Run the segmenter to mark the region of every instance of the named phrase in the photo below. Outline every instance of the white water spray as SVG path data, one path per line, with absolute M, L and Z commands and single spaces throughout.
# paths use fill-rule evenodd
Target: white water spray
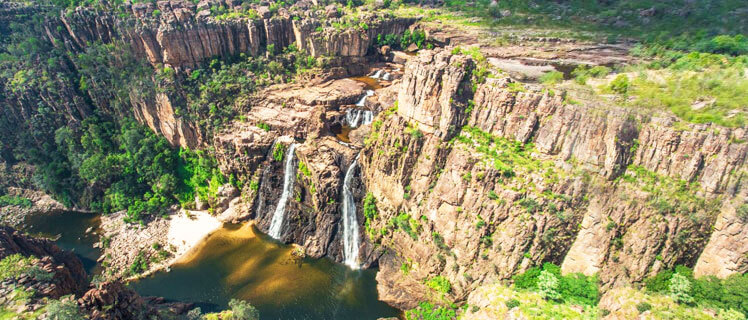
M 375 79 L 383 80 L 387 81 L 391 80 L 391 75 L 387 72 L 382 69 L 378 70 L 374 73 L 374 74 L 370 76 L 370 78 Z
M 343 193 L 343 225 L 344 263 L 353 269 L 358 269 L 359 265 L 358 261 L 360 241 L 359 236 L 359 228 L 357 218 L 356 208 L 351 188 L 351 182 L 357 165 L 358 155 L 349 167 L 344 178 Z
M 296 143 L 292 143 L 286 153 L 286 159 L 284 171 L 284 181 L 282 193 L 272 218 L 268 233 L 272 237 L 280 240 L 286 205 L 290 196 L 293 191 L 293 187 L 295 180 L 295 170 L 294 161 Z
M 346 112 L 346 124 L 351 128 L 356 128 L 362 125 L 369 124 L 373 121 L 373 112 L 369 110 L 357 109 L 353 108 L 349 108 Z
M 375 94 L 373 90 L 366 90 L 366 92 L 364 96 L 356 103 L 356 106 L 362 107 L 365 106 L 366 98 Z

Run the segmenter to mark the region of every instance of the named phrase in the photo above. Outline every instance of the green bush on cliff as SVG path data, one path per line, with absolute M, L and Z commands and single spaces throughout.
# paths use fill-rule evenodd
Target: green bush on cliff
M 425 283 L 428 287 L 434 290 L 443 294 L 449 293 L 451 290 L 451 284 L 448 279 L 442 276 L 436 276 L 427 280 Z
M 682 302 L 687 304 L 691 303 L 697 305 L 715 309 L 736 310 L 748 316 L 748 274 L 735 274 L 723 279 L 710 276 L 695 278 L 691 269 L 679 264 L 674 270 L 663 270 L 654 276 L 645 280 L 645 287 L 648 292 L 658 294 L 673 294 L 676 301 L 685 295 L 691 296 L 680 300 Z M 673 277 L 678 277 L 674 285 Z M 689 285 L 684 285 L 686 280 Z
M 376 199 L 372 193 L 368 192 L 365 197 L 363 203 L 363 209 L 365 220 L 364 224 L 366 232 L 371 238 L 375 233 L 371 226 L 373 221 L 378 215 L 378 211 L 376 203 Z
M 417 308 L 405 311 L 405 318 L 408 320 L 451 320 L 456 319 L 456 308 L 452 307 L 442 306 L 437 306 L 429 302 L 421 302 Z
M 555 290 L 558 292 L 558 296 L 552 293 L 548 294 L 556 299 L 575 304 L 592 306 L 597 305 L 599 298 L 598 280 L 595 276 L 590 277 L 577 273 L 561 275 L 560 267 L 551 263 L 544 263 L 542 268 L 536 267 L 532 267 L 525 272 L 512 277 L 515 289 L 526 290 L 545 290 L 549 292 L 549 288 L 553 287 L 548 275 L 553 275 L 557 280 L 557 286 Z M 540 278 L 543 273 L 545 273 L 546 283 L 542 284 L 545 289 L 541 289 Z
M 0 207 L 7 206 L 18 206 L 22 208 L 29 208 L 33 206 L 33 202 L 30 199 L 19 196 L 1 195 L 0 198 Z
M 275 147 L 273 151 L 273 158 L 274 160 L 279 162 L 283 160 L 284 158 L 285 153 L 286 149 L 285 145 L 279 143 L 275 145 Z
M 46 315 L 47 319 L 54 320 L 76 320 L 85 319 L 84 315 L 80 311 L 78 305 L 72 296 L 61 297 L 59 300 L 51 300 L 46 308 Z

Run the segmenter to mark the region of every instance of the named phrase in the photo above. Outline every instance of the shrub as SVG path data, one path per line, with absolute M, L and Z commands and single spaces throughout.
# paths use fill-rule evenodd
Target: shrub
M 229 306 L 232 311 L 232 319 L 237 320 L 259 320 L 259 311 L 247 301 L 233 299 L 229 302 Z
M 25 273 L 31 266 L 34 258 L 30 257 L 25 257 L 20 254 L 12 254 L 0 260 L 0 282 L 6 279 L 15 278 Z
M 23 197 L 17 196 L 4 195 L 0 196 L 0 207 L 7 206 L 18 206 L 22 208 L 29 208 L 33 206 L 33 202 L 29 199 Z
M 53 300 L 47 305 L 46 309 L 46 313 L 47 319 L 54 320 L 75 320 L 84 319 L 84 317 L 79 310 L 77 303 L 71 297 L 67 296 L 69 297 L 64 297 L 59 300 Z
M 563 81 L 563 73 L 556 71 L 552 71 L 544 74 L 539 78 L 539 81 L 544 84 L 548 84 L 550 85 L 559 83 Z
M 417 308 L 409 310 L 405 312 L 405 316 L 406 320 L 449 320 L 456 319 L 456 312 L 454 308 L 447 307 L 443 306 L 436 306 L 431 303 L 427 302 L 421 302 Z
M 628 77 L 624 74 L 620 74 L 609 84 L 607 89 L 615 93 L 623 95 L 627 95 L 630 85 Z
M 662 293 L 667 292 L 668 288 L 668 283 L 674 272 L 670 270 L 663 270 L 654 276 L 645 280 L 645 286 L 647 291 L 653 293 Z
M 130 275 L 137 275 L 148 270 L 149 261 L 148 260 L 145 256 L 143 251 L 140 251 L 130 266 L 128 271 Z
M 737 217 L 742 221 L 744 222 L 748 222 L 748 203 L 743 203 L 745 204 L 741 204 L 736 210 Z
M 281 144 L 276 144 L 275 148 L 273 151 L 273 158 L 274 160 L 279 162 L 283 160 L 285 152 L 285 146 Z
M 447 293 L 451 291 L 451 284 L 448 279 L 442 276 L 436 276 L 426 281 L 426 285 L 430 288 L 438 292 L 443 293 Z
M 532 267 L 523 273 L 515 275 L 511 278 L 513 279 L 515 288 L 522 289 L 533 289 L 537 287 L 537 279 L 541 273 L 541 269 L 537 267 Z
M 579 304 L 592 306 L 597 305 L 599 298 L 599 291 L 596 277 L 588 277 L 580 273 L 573 273 L 575 274 L 570 274 L 560 277 L 560 292 L 564 300 L 564 301 Z
M 679 303 L 690 304 L 694 302 L 694 298 L 690 295 L 691 293 L 691 283 L 686 276 L 684 276 L 678 273 L 674 273 L 669 282 L 669 292 L 675 301 Z
M 511 310 L 512 309 L 516 307 L 520 306 L 520 301 L 519 301 L 516 299 L 513 298 L 508 300 L 505 303 L 506 307 Z
M 649 310 L 651 310 L 652 307 L 651 304 L 650 304 L 646 302 L 641 302 L 636 305 L 637 310 L 641 313 L 643 313 Z
M 558 290 L 559 288 L 559 281 L 557 277 L 552 273 L 546 270 L 543 270 L 538 277 L 537 283 L 538 291 L 543 298 L 547 300 L 560 300 L 562 297 Z

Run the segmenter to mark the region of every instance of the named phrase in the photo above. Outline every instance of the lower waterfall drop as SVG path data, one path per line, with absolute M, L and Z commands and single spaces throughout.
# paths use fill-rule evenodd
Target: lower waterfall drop
M 359 228 L 357 220 L 357 213 L 354 199 L 351 188 L 351 182 L 357 165 L 358 155 L 355 160 L 351 163 L 344 178 L 343 191 L 343 230 L 344 264 L 353 269 L 359 269 L 359 264 L 358 260 L 360 243 L 359 234 Z
M 280 239 L 285 212 L 286 205 L 290 195 L 293 191 L 293 187 L 295 180 L 294 160 L 296 143 L 292 143 L 286 153 L 286 159 L 284 171 L 284 181 L 281 198 L 280 198 L 275 210 L 268 232 L 270 236 L 276 239 Z

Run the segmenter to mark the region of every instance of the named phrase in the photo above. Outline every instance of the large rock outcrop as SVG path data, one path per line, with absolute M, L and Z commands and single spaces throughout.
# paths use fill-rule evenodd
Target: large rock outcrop
M 98 41 L 106 43 L 119 41 L 128 44 L 137 56 L 144 58 L 154 65 L 163 64 L 179 67 L 193 67 L 212 57 L 229 57 L 244 53 L 254 57 L 263 52 L 265 47 L 273 46 L 277 51 L 294 43 L 297 48 L 305 50 L 313 56 L 348 57 L 355 60 L 367 55 L 378 34 L 400 34 L 416 20 L 411 18 L 399 18 L 373 13 L 360 17 L 365 28 L 347 28 L 339 31 L 324 24 L 316 17 L 321 14 L 310 8 L 312 4 L 307 1 L 301 1 L 274 14 L 267 11 L 267 7 L 256 5 L 247 8 L 239 3 L 219 0 L 202 1 L 197 5 L 189 1 L 175 0 L 152 3 L 136 3 L 123 5 L 124 14 L 120 15 L 86 8 L 77 8 L 70 14 L 60 14 L 60 21 L 49 20 L 46 30 L 50 40 L 65 46 L 70 50 L 78 50 Z M 331 18 L 325 23 L 333 23 L 342 18 Z M 225 14 L 215 13 L 216 8 L 223 8 Z M 262 14 L 249 14 L 248 9 Z
M 372 240 L 388 248 L 394 256 L 382 260 L 379 281 L 380 298 L 398 307 L 411 308 L 417 301 L 437 294 L 422 284 L 438 274 L 451 281 L 450 299 L 461 300 L 480 284 L 502 279 L 547 261 L 562 265 L 563 271 L 598 275 L 605 289 L 639 281 L 675 264 L 696 265 L 701 273 L 722 276 L 748 268 L 747 250 L 739 238 L 746 222 L 735 218 L 734 207 L 743 203 L 741 184 L 748 147 L 743 129 L 716 128 L 708 125 L 689 125 L 686 130 L 673 128 L 674 120 L 667 116 L 644 117 L 623 109 L 564 104 L 563 96 L 514 83 L 509 79 L 492 79 L 471 91 L 471 60 L 442 51 L 424 52 L 406 65 L 398 96 L 396 113 L 383 113 L 361 158 L 364 183 L 377 200 L 378 216 L 371 220 Z

